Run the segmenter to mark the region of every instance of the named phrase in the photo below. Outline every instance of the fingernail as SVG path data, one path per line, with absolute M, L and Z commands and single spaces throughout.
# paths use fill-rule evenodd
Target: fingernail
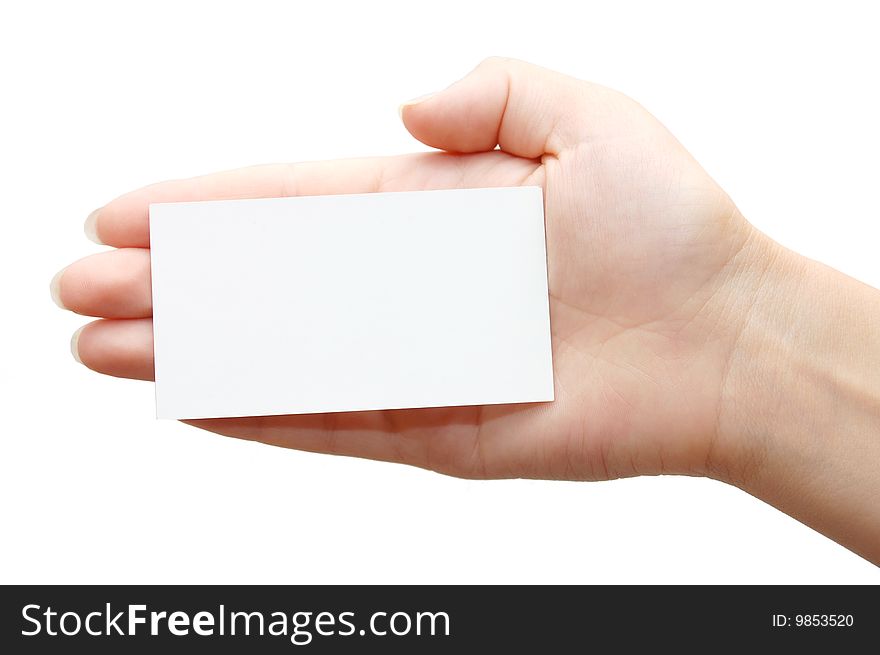
M 97 231 L 97 217 L 102 208 L 100 208 L 91 212 L 86 218 L 84 226 L 84 230 L 87 237 L 94 242 L 104 246 L 104 244 L 99 237 Z
M 78 348 L 78 344 L 80 336 L 82 332 L 86 326 L 82 326 L 73 333 L 70 344 L 71 352 L 73 357 L 77 362 L 81 364 L 82 362 L 79 355 Z
M 68 309 L 62 302 L 60 292 L 60 287 L 61 279 L 66 269 L 66 268 L 57 272 L 50 282 L 50 293 L 53 301 L 62 309 Z
M 402 117 L 402 115 L 404 108 L 413 106 L 421 103 L 431 98 L 437 94 L 435 92 L 419 96 L 401 104 L 398 108 L 399 115 Z

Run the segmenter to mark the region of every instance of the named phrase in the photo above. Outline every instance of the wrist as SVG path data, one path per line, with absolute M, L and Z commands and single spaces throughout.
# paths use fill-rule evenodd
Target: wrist
M 744 249 L 734 284 L 738 290 L 742 315 L 722 384 L 717 427 L 717 455 L 710 473 L 772 504 L 871 559 L 880 558 L 880 509 L 875 500 L 880 490 L 880 344 L 880 292 L 827 267 L 785 249 L 763 235 L 756 235 Z
M 761 473 L 773 438 L 779 431 L 779 424 L 785 420 L 779 411 L 791 405 L 793 398 L 789 387 L 796 385 L 790 361 L 794 335 L 808 328 L 792 324 L 802 311 L 804 290 L 807 286 L 812 262 L 784 248 L 755 229 L 731 265 L 734 271 L 729 278 L 728 303 L 733 336 L 720 386 L 715 444 L 712 455 L 710 475 L 743 488 Z

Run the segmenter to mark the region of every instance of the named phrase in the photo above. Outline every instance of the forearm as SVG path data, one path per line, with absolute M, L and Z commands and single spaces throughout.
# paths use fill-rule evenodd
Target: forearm
M 730 481 L 876 563 L 880 563 L 880 291 L 764 240 L 755 261 L 762 262 L 751 274 L 751 297 L 725 380 L 718 431 L 728 443 L 740 443 L 726 471 Z

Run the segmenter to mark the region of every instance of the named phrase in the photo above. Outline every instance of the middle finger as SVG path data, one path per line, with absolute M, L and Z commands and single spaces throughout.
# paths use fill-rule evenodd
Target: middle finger
M 149 318 L 152 314 L 150 250 L 141 248 L 123 248 L 93 255 L 73 263 L 58 274 L 52 284 L 52 294 L 58 304 L 78 314 L 107 318 Z

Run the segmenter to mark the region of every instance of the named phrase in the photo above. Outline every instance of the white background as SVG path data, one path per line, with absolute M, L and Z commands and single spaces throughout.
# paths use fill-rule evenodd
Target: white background
M 157 180 L 255 163 L 423 151 L 398 123 L 397 103 L 446 86 L 490 54 L 512 55 L 618 88 L 636 98 L 664 121 L 736 200 L 750 221 L 786 245 L 880 287 L 877 197 L 880 149 L 877 20 L 867 3 L 716 3 L 458 2 L 381 4 L 376 2 L 194 3 L 154 1 L 142 3 L 39 2 L 4 3 L 0 16 L 0 172 L 4 231 L 0 243 L 2 294 L 2 473 L 0 477 L 0 582 L 880 582 L 880 570 L 792 519 L 735 489 L 707 480 L 667 477 L 590 484 L 531 481 L 473 482 L 393 465 L 293 452 L 216 436 L 180 424 L 155 421 L 152 384 L 101 377 L 73 363 L 67 339 L 84 320 L 56 309 L 47 295 L 50 276 L 70 261 L 100 249 L 82 237 L 85 214 L 121 192 Z

